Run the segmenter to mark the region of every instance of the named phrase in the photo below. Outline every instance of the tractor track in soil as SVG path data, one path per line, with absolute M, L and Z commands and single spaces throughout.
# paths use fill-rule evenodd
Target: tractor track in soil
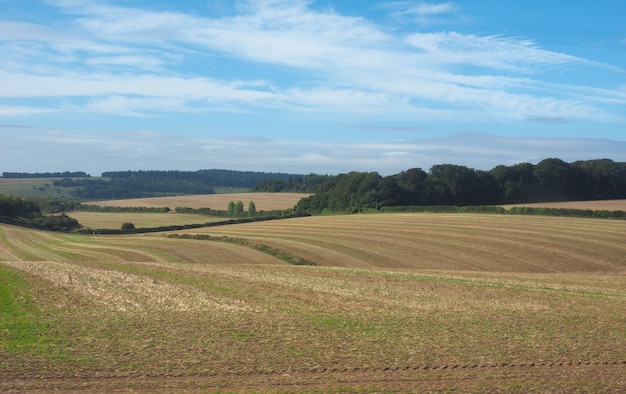
M 552 362 L 537 362 L 436 365 L 380 367 L 318 368 L 259 370 L 213 373 L 155 374 L 121 374 L 113 372 L 100 371 L 90 376 L 25 376 L 21 378 L 5 378 L 0 380 L 0 391 L 5 393 L 16 392 L 102 392 L 121 391 L 144 392 L 205 392 L 215 390 L 236 392 L 288 390 L 306 391 L 310 390 L 339 389 L 343 390 L 369 388 L 399 391 L 438 391 L 452 388 L 473 391 L 482 387 L 483 391 L 488 389 L 489 382 L 501 385 L 508 382 L 514 387 L 533 386 L 537 384 L 552 388 L 550 392 L 567 392 L 594 381 L 603 383 L 594 392 L 622 392 L 626 387 L 626 361 L 584 361 Z

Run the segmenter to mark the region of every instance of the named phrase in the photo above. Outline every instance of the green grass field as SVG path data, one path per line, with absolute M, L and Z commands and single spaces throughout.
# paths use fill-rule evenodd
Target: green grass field
M 89 391 L 315 392 L 619 392 L 626 387 L 626 222 L 612 220 L 465 214 L 381 214 L 301 218 L 203 229 L 186 233 L 246 239 L 316 262 L 318 266 L 295 266 L 243 244 L 167 237 L 165 233 L 125 236 L 93 236 L 49 233 L 0 225 L 0 390 Z

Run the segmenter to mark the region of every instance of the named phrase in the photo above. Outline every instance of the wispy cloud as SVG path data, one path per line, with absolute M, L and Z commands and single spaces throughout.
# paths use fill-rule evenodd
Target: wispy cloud
M 357 169 L 385 173 L 449 162 L 487 169 L 497 165 L 559 157 L 565 160 L 606 157 L 626 162 L 623 130 L 626 123 L 626 89 L 623 64 L 604 64 L 598 59 L 610 59 L 589 49 L 572 51 L 528 29 L 522 37 L 519 29 L 475 28 L 468 1 L 382 1 L 357 17 L 337 10 L 350 8 L 342 2 L 335 10 L 326 3 L 306 0 L 249 0 L 182 3 L 79 0 L 31 0 L 26 18 L 22 2 L 6 2 L 19 11 L 0 15 L 0 167 L 4 171 L 70 170 L 67 157 L 94 175 L 104 170 L 225 168 L 249 170 L 338 173 Z M 600 129 L 605 138 L 592 139 Z
M 24 106 L 15 106 L 1 105 L 0 103 L 0 116 L 5 117 L 14 117 L 27 115 L 49 113 L 54 111 L 48 108 Z
M 597 89 L 590 95 L 580 93 L 589 88 L 575 83 L 554 85 L 543 79 L 546 73 L 585 66 L 601 69 L 602 65 L 574 56 L 543 49 L 531 40 L 512 37 L 441 32 L 394 32 L 373 21 L 310 8 L 310 2 L 272 0 L 239 2 L 236 15 L 204 16 L 161 10 L 143 9 L 93 1 L 51 0 L 69 22 L 68 29 L 18 22 L 0 22 L 0 34 L 11 59 L 0 67 L 0 99 L 53 97 L 64 98 L 63 105 L 47 109 L 61 111 L 68 108 L 130 116 L 158 114 L 164 112 L 231 111 L 235 109 L 251 111 L 269 108 L 304 112 L 364 114 L 389 113 L 406 120 L 429 120 L 465 116 L 475 120 L 490 116 L 505 120 L 549 119 L 600 119 L 620 116 L 606 111 L 599 103 L 610 100 L 616 106 L 626 105 L 623 91 Z M 391 12 L 426 18 L 441 18 L 463 11 L 454 2 L 395 1 L 380 5 Z M 201 75 L 191 75 L 183 71 L 188 63 L 206 63 Z M 236 74 L 228 72 L 228 61 L 236 62 L 245 72 Z M 18 115 L 20 107 L 6 106 L 2 114 Z M 276 78 L 274 73 L 289 74 L 288 79 Z
M 443 21 L 450 22 L 449 17 L 456 14 L 461 11 L 461 8 L 453 2 L 438 2 L 438 3 L 418 1 L 393 1 L 389 2 L 382 2 L 377 5 L 376 8 L 388 11 L 392 17 L 399 18 L 407 18 L 411 20 L 419 26 L 424 27 L 441 24 Z
M 439 61 L 438 65 L 447 66 L 459 64 L 478 66 L 496 70 L 514 71 L 526 74 L 540 72 L 542 66 L 557 66 L 567 64 L 574 64 L 587 63 L 588 61 L 573 56 L 540 49 L 532 41 L 498 36 L 480 36 L 469 34 L 462 34 L 454 32 L 440 32 L 438 33 L 417 33 L 409 35 L 406 40 L 408 44 L 435 56 Z

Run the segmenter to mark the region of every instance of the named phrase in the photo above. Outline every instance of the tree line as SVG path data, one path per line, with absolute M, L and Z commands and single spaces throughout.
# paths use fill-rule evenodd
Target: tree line
M 77 220 L 68 216 L 63 213 L 60 215 L 43 215 L 40 207 L 35 201 L 7 195 L 0 195 L 0 222 L 12 224 L 39 229 L 54 231 L 69 231 L 77 228 L 80 226 Z
M 72 172 L 67 171 L 63 172 L 54 172 L 36 173 L 14 172 L 3 172 L 2 175 L 3 178 L 88 178 L 91 176 L 85 172 L 79 171 Z
M 412 168 L 394 175 L 382 176 L 375 172 L 353 172 L 338 175 L 318 185 L 313 196 L 302 199 L 296 206 L 296 214 L 345 211 L 356 212 L 364 210 L 395 206 L 462 206 L 561 201 L 615 199 L 626 198 L 626 164 L 606 159 L 568 163 L 556 158 L 549 158 L 536 164 L 522 163 L 510 166 L 500 165 L 488 171 L 476 170 L 465 166 L 449 164 L 435 165 L 427 172 L 419 168 Z
M 149 197 L 188 194 L 214 194 L 217 187 L 251 189 L 260 182 L 266 179 L 286 179 L 300 175 L 281 173 L 270 173 L 247 171 L 220 170 L 178 171 L 126 171 L 106 172 L 102 173 L 103 179 L 78 179 L 66 178 L 53 181 L 54 186 L 77 188 L 70 193 L 77 199 L 111 199 Z
M 252 190 L 254 192 L 283 192 L 306 193 L 314 193 L 319 185 L 325 182 L 332 180 L 335 176 L 331 175 L 322 175 L 313 173 L 306 176 L 291 176 L 288 178 L 274 178 L 262 180 L 256 184 Z

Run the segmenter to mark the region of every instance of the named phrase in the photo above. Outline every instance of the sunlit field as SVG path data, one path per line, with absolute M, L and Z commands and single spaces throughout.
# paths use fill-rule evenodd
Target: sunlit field
M 118 200 L 91 201 L 87 203 L 90 205 L 122 207 L 168 207 L 173 210 L 177 207 L 202 208 L 209 208 L 217 210 L 226 210 L 230 201 L 242 201 L 247 209 L 249 201 L 254 201 L 257 210 L 276 210 L 293 208 L 299 200 L 310 195 L 301 193 L 227 193 L 223 194 L 193 195 L 185 196 L 158 197 Z
M 206 216 L 194 214 L 180 214 L 171 212 L 167 213 L 108 213 L 94 212 L 78 211 L 76 212 L 69 212 L 68 215 L 76 219 L 84 228 L 99 229 L 120 229 L 123 223 L 131 223 L 137 228 L 146 228 L 173 225 L 180 225 L 202 223 L 224 220 L 224 218 Z
M 0 227 L 0 390 L 88 390 L 202 391 L 341 392 L 422 391 L 614 392 L 626 387 L 626 221 L 526 216 L 461 214 L 375 214 L 300 218 L 165 233 L 121 236 L 92 236 L 41 232 L 4 225 Z M 293 266 L 252 246 L 264 245 L 307 260 L 316 265 Z M 209 240 L 180 238 L 184 234 L 190 237 L 208 236 Z M 239 245 L 225 240 L 247 240 Z

